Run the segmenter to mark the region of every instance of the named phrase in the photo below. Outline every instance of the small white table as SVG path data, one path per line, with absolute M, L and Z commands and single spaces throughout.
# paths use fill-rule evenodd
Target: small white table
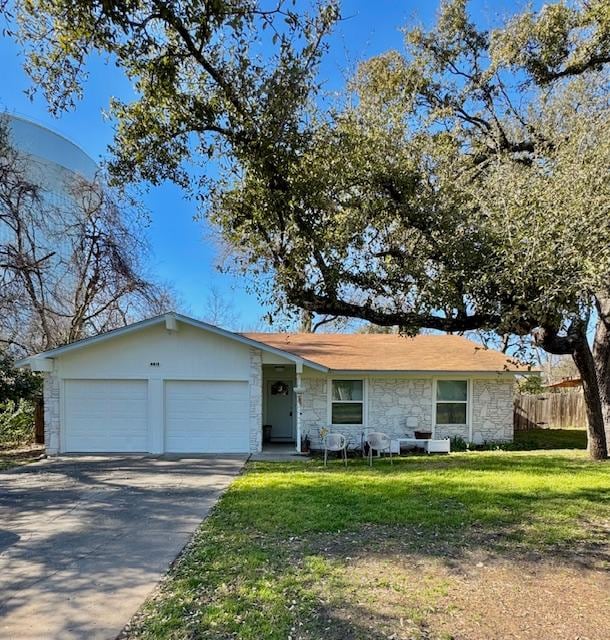
M 395 440 L 397 441 L 399 450 L 402 444 L 414 446 L 422 449 L 427 453 L 450 453 L 450 439 L 427 439 L 405 438 L 400 438 Z

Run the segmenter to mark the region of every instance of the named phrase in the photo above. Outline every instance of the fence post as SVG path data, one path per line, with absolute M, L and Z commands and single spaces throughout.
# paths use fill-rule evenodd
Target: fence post
M 39 398 L 36 400 L 34 417 L 35 427 L 35 444 L 44 444 L 44 402 L 43 398 Z

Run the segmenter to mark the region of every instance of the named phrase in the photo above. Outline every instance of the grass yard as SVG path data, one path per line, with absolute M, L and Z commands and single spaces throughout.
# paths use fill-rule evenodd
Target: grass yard
M 529 431 L 519 431 L 515 432 L 515 443 L 525 449 L 586 449 L 587 445 L 587 431 L 584 429 L 552 429 L 537 429 Z
M 35 446 L 14 450 L 0 450 L 0 471 L 6 470 L 16 466 L 27 464 L 39 459 L 40 455 L 44 451 L 44 447 L 36 445 Z
M 173 639 L 352 639 L 393 640 L 607 639 L 610 598 L 610 463 L 589 462 L 584 452 L 510 452 L 496 451 L 398 459 L 392 467 L 387 460 L 376 461 L 371 471 L 361 460 L 350 460 L 347 471 L 335 460 L 326 471 L 318 461 L 303 463 L 250 463 L 219 503 L 157 593 L 126 629 L 123 638 Z

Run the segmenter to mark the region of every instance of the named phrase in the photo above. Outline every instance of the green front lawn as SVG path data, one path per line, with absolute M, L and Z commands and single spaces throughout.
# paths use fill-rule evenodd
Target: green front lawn
M 587 432 L 583 429 L 537 429 L 529 431 L 515 432 L 515 443 L 526 449 L 534 450 L 541 449 L 586 449 L 587 445 Z
M 580 586 L 592 596 L 595 581 L 590 574 L 582 586 L 582 566 L 601 576 L 608 569 L 607 548 L 610 518 L 610 463 L 592 463 L 580 452 L 517 453 L 500 451 L 398 459 L 392 468 L 387 460 L 376 461 L 371 470 L 361 460 L 350 460 L 347 471 L 335 460 L 326 471 L 317 460 L 306 463 L 251 463 L 222 498 L 156 596 L 135 619 L 125 638 L 293 639 L 302 638 L 361 638 L 430 639 L 508 637 L 524 605 L 515 600 L 516 615 L 508 614 L 512 598 L 521 598 L 533 576 L 531 600 L 546 592 L 542 606 L 557 606 L 568 589 L 571 599 L 559 612 L 577 625 L 573 636 L 597 638 L 570 609 L 572 600 L 578 604 Z M 504 631 L 486 627 L 487 612 L 501 605 L 493 625 L 506 625 Z M 554 577 L 558 561 L 569 572 L 559 581 Z M 536 562 L 536 572 L 531 574 L 522 563 Z M 500 590 L 507 592 L 483 605 L 486 598 Z M 554 637 L 539 628 L 532 637 Z M 538 611 L 539 621 L 558 618 Z M 597 624 L 596 616 L 589 616 L 588 623 Z M 485 572 L 490 562 L 496 569 Z

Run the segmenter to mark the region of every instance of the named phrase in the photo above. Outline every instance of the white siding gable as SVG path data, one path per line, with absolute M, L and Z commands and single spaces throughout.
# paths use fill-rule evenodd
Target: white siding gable
M 232 380 L 248 381 L 250 370 L 250 351 L 247 345 L 180 323 L 178 331 L 167 331 L 164 325 L 160 324 L 102 342 L 92 344 L 56 357 L 58 375 L 62 378 L 142 378 Z

